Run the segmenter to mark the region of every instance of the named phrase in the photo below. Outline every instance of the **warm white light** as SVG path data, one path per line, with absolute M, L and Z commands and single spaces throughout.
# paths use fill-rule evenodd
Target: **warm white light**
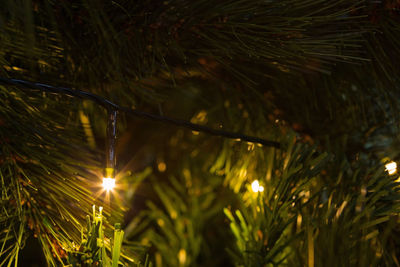
M 110 191 L 111 190 L 115 187 L 115 179 L 113 178 L 103 178 L 103 187 L 106 191 Z
M 389 162 L 391 163 L 387 163 L 385 166 L 386 170 L 387 171 L 389 175 L 395 174 L 397 171 L 397 166 L 396 162 Z
M 264 191 L 264 187 L 260 185 L 258 180 L 256 180 L 252 182 L 251 187 L 254 193 L 255 192 L 262 192 Z

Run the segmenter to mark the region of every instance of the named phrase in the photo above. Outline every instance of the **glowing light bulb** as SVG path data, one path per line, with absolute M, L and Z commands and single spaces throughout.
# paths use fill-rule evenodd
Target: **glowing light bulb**
M 390 176 L 391 175 L 392 175 L 396 173 L 397 171 L 397 163 L 392 161 L 393 162 L 387 163 L 385 166 L 386 170 Z
M 260 185 L 258 180 L 256 180 L 252 182 L 251 187 L 254 193 L 255 192 L 262 192 L 264 191 L 264 187 Z
M 115 178 L 103 178 L 103 187 L 106 191 L 110 191 L 110 190 L 114 189 L 115 185 Z

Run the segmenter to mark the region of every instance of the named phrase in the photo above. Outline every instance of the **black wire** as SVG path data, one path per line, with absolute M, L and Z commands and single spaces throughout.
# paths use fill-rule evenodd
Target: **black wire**
M 195 124 L 185 120 L 175 119 L 168 117 L 149 113 L 133 109 L 126 107 L 120 106 L 110 101 L 95 94 L 75 89 L 61 87 L 57 87 L 45 84 L 29 82 L 24 80 L 4 78 L 0 77 L 0 83 L 34 89 L 49 92 L 68 95 L 70 96 L 88 99 L 93 101 L 109 110 L 117 110 L 132 116 L 163 122 L 191 129 L 192 131 L 203 132 L 211 135 L 234 139 L 238 139 L 241 141 L 245 141 L 271 147 L 280 148 L 280 143 L 275 141 L 268 140 L 243 134 L 216 129 L 211 128 L 197 124 Z

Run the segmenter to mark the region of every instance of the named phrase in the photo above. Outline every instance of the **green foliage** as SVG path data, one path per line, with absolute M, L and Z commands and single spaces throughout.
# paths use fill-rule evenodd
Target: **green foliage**
M 400 206 L 399 183 L 383 172 L 383 168 L 369 170 L 362 166 L 349 166 L 343 163 L 340 169 L 333 168 L 326 154 L 316 156 L 314 151 L 298 144 L 288 148 L 284 157 L 279 159 L 281 153 L 273 153 L 269 160 L 274 160 L 269 171 L 275 174 L 269 179 L 259 179 L 265 190 L 254 194 L 248 186 L 248 193 L 241 194 L 249 197 L 233 212 L 225 208 L 225 213 L 231 222 L 230 226 L 237 243 L 231 250 L 234 264 L 240 266 L 393 266 L 398 264 L 397 257 L 393 252 L 393 240 L 390 240 L 394 233 Z
M 151 263 L 146 260 L 143 266 L 140 261 L 135 263 L 134 260 L 126 257 L 126 255 L 122 255 L 125 259 L 121 262 L 120 258 L 124 232 L 121 228 L 120 224 L 116 224 L 114 230 L 114 236 L 111 243 L 104 235 L 103 222 L 104 218 L 102 212 L 102 206 L 97 214 L 95 210 L 95 206 L 93 206 L 93 217 L 91 222 L 89 215 L 87 218 L 87 232 L 84 239 L 84 235 L 82 232 L 82 240 L 79 246 L 74 246 L 67 249 L 68 253 L 67 266 L 75 267 L 94 266 L 113 267 L 126 266 L 123 262 L 129 264 L 128 266 L 133 266 L 132 264 L 138 267 L 151 267 Z M 107 253 L 111 249 L 111 259 Z
M 301 214 L 303 218 L 308 218 L 310 225 L 309 230 L 313 240 L 307 242 L 314 242 L 315 254 L 315 266 L 394 266 L 398 264 L 397 257 L 392 251 L 390 238 L 395 232 L 395 226 L 399 209 L 399 189 L 398 184 L 393 178 L 383 173 L 383 168 L 369 170 L 365 167 L 356 166 L 352 168 L 346 167 L 336 172 L 330 172 L 338 178 L 335 185 L 324 189 L 319 195 L 319 199 L 308 208 L 302 209 Z M 341 255 L 339 259 L 336 255 Z
M 60 246 L 65 246 L 72 240 L 77 241 L 84 217 L 84 210 L 89 208 L 96 203 L 89 190 L 96 178 L 88 171 L 96 168 L 95 159 L 89 149 L 83 147 L 84 139 L 82 133 L 75 130 L 70 132 L 76 123 L 56 109 L 59 104 L 56 98 L 35 98 L 16 89 L 11 93 L 4 87 L 0 87 L 1 100 L 0 109 L 1 124 L 0 131 L 1 140 L 0 169 L 0 175 L 2 183 L 1 237 L 2 241 L 2 263 L 17 261 L 19 251 L 23 245 L 28 229 L 32 230 L 43 246 L 45 255 L 49 263 L 55 265 L 55 258 L 61 259 L 64 253 Z M 74 105 L 64 100 L 63 104 L 69 104 L 72 112 Z M 80 149 L 79 155 L 75 153 L 79 145 Z
M 86 212 L 94 204 L 103 206 L 110 223 L 105 223 L 105 233 L 115 221 L 120 221 L 124 211 L 127 237 L 147 245 L 156 266 L 255 266 L 276 265 L 301 266 L 399 266 L 398 212 L 399 206 L 397 177 L 384 174 L 379 160 L 385 157 L 398 161 L 400 29 L 398 17 L 399 4 L 395 1 L 264 0 L 178 1 L 108 1 L 74 0 L 70 1 L 4 0 L 0 12 L 0 76 L 73 87 L 105 96 L 119 104 L 183 119 L 221 129 L 242 132 L 281 142 L 283 149 L 279 150 L 206 136 L 163 125 L 131 119 L 119 114 L 118 142 L 119 188 L 109 208 L 96 193 L 101 168 L 106 112 L 91 103 L 51 94 L 0 85 L 0 177 L 1 181 L 0 230 L 0 266 L 21 265 L 19 256 L 28 235 L 37 236 L 49 265 L 54 267 L 68 258 L 64 249 L 80 243 Z M 104 255 L 94 241 L 90 241 L 91 256 L 97 261 Z M 256 194 L 249 190 L 253 180 L 258 180 L 265 190 Z M 91 239 L 102 232 L 90 223 Z
M 277 151 L 273 149 L 263 149 L 269 164 L 263 179 L 259 179 L 259 183 L 264 187 L 264 192 L 253 192 L 249 183 L 253 181 L 243 181 L 241 186 L 243 198 L 242 204 L 233 214 L 229 209 L 225 209 L 225 213 L 231 222 L 230 227 L 236 239 L 236 249 L 230 253 L 233 257 L 233 261 L 236 265 L 247 266 L 263 266 L 267 264 L 277 265 L 286 263 L 291 251 L 290 245 L 298 239 L 305 229 L 299 229 L 292 231 L 298 217 L 298 205 L 302 205 L 313 183 L 315 183 L 316 175 L 320 172 L 327 160 L 327 154 L 317 155 L 317 151 L 302 144 L 295 144 L 292 136 L 287 138 L 287 150 Z
M 134 236 L 138 239 L 153 246 L 156 250 L 155 262 L 156 266 L 205 266 L 218 265 L 218 258 L 212 259 L 210 257 L 213 253 L 209 235 L 207 234 L 217 229 L 212 229 L 212 224 L 220 222 L 224 204 L 227 200 L 218 200 L 218 194 L 223 194 L 221 186 L 223 181 L 219 179 L 211 179 L 207 182 L 199 177 L 200 173 L 184 167 L 179 177 L 171 177 L 168 183 L 160 183 L 156 180 L 152 180 L 152 186 L 158 198 L 158 202 L 147 202 L 148 209 L 143 212 L 132 222 L 135 226 L 133 231 L 126 234 Z M 211 238 L 214 242 L 218 241 L 214 238 Z M 218 232 L 213 233 L 218 235 Z

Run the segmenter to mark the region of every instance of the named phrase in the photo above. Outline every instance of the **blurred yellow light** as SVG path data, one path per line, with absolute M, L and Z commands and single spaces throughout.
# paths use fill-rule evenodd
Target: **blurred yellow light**
M 110 191 L 110 190 L 114 189 L 115 185 L 115 178 L 103 178 L 103 187 L 106 191 Z
M 166 170 L 166 166 L 165 162 L 160 162 L 158 165 L 158 170 L 161 172 L 165 172 Z
M 260 185 L 258 180 L 256 180 L 252 182 L 251 187 L 254 193 L 255 192 L 262 192 L 264 191 L 264 187 Z
M 390 176 L 391 175 L 392 175 L 396 173 L 397 171 L 397 166 L 396 162 L 395 162 L 391 161 L 393 162 L 387 163 L 385 166 L 386 170 Z

